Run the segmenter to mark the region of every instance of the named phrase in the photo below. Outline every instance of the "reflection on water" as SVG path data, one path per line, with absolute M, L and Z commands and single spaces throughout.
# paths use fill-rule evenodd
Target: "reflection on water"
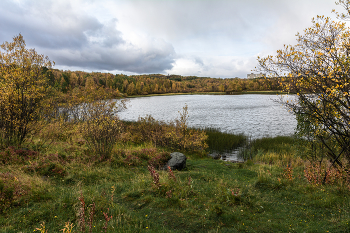
M 280 98 L 275 95 L 177 95 L 173 96 L 157 96 L 149 97 L 131 98 L 129 104 L 128 109 L 120 113 L 121 119 L 136 121 L 139 116 L 143 117 L 147 115 L 152 115 L 155 119 L 166 121 L 172 120 L 179 116 L 179 112 L 187 103 L 189 115 L 189 126 L 198 128 L 211 127 L 218 128 L 223 132 L 236 133 L 234 134 L 243 133 L 253 139 L 260 138 L 267 136 L 271 137 L 278 136 L 285 136 L 293 134 L 296 126 L 295 116 L 288 112 L 288 110 L 276 101 Z

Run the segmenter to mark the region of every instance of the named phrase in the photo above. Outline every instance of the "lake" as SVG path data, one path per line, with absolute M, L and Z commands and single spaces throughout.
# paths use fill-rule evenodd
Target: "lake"
M 152 115 L 156 120 L 168 121 L 179 117 L 179 110 L 180 112 L 187 103 L 189 116 L 188 126 L 198 128 L 210 127 L 217 128 L 221 131 L 237 134 L 243 133 L 253 139 L 265 137 L 284 136 L 288 136 L 293 134 L 296 126 L 296 121 L 295 116 L 279 103 L 275 101 L 279 100 L 279 96 L 273 95 L 246 94 L 244 95 L 184 95 L 158 96 L 131 98 L 127 109 L 119 114 L 122 120 L 136 121 L 141 116 Z

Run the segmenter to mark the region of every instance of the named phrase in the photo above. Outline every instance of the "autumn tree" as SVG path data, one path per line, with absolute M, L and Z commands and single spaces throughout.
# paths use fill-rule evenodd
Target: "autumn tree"
M 23 142 L 28 132 L 30 123 L 38 119 L 41 111 L 45 107 L 42 101 L 46 98 L 48 91 L 47 81 L 43 67 L 51 68 L 53 64 L 48 57 L 39 54 L 33 49 L 27 49 L 23 36 L 20 34 L 14 37 L 12 42 L 5 42 L 1 45 L 0 54 L 0 144 L 6 146 L 15 144 L 19 145 Z
M 322 144 L 327 151 L 327 154 L 331 160 L 333 165 L 344 166 L 344 160 L 348 166 L 350 162 L 350 58 L 350 31 L 344 22 L 333 21 L 330 17 L 318 16 L 312 20 L 312 27 L 305 29 L 303 34 L 297 34 L 297 46 L 284 45 L 284 49 L 278 50 L 276 56 L 270 56 L 263 58 L 258 58 L 260 69 L 273 75 L 288 77 L 286 82 L 282 82 L 284 90 L 296 94 L 295 100 L 284 100 L 284 104 L 291 108 L 296 115 L 298 120 L 299 135 L 308 136 Z M 343 19 L 350 16 L 350 0 L 338 1 L 347 11 L 345 14 L 337 14 Z

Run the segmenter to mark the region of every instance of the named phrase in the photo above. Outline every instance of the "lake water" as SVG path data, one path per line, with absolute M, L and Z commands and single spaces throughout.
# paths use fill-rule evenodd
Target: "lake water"
M 159 96 L 132 98 L 129 99 L 128 108 L 119 114 L 122 120 L 137 121 L 140 116 L 144 117 L 151 114 L 156 120 L 168 121 L 177 118 L 185 105 L 187 105 L 189 114 L 188 125 L 191 127 L 200 128 L 211 127 L 216 128 L 223 132 L 238 134 L 242 133 L 253 139 L 265 137 L 288 136 L 293 134 L 297 123 L 294 115 L 279 103 L 277 102 L 280 97 L 275 95 L 187 95 Z M 238 155 L 238 150 L 220 154 L 225 156 L 227 161 L 243 161 Z
M 121 119 L 135 121 L 141 116 L 151 115 L 158 120 L 168 121 L 179 117 L 179 112 L 187 103 L 189 116 L 188 125 L 197 128 L 212 127 L 220 129 L 220 131 L 238 134 L 242 133 L 254 139 L 264 137 L 285 136 L 292 135 L 296 126 L 296 121 L 295 116 L 279 103 L 275 101 L 280 98 L 275 95 L 261 95 L 253 94 L 251 95 L 185 95 L 159 96 L 131 98 L 127 109 L 119 114 Z

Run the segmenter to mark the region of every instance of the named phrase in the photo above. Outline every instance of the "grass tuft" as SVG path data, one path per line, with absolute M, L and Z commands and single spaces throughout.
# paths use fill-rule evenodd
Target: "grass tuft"
M 204 131 L 208 136 L 207 142 L 210 152 L 215 152 L 213 151 L 220 152 L 228 152 L 233 150 L 244 145 L 246 141 L 246 137 L 242 134 L 236 135 L 228 133 L 220 132 L 218 129 L 214 128 L 205 128 Z

